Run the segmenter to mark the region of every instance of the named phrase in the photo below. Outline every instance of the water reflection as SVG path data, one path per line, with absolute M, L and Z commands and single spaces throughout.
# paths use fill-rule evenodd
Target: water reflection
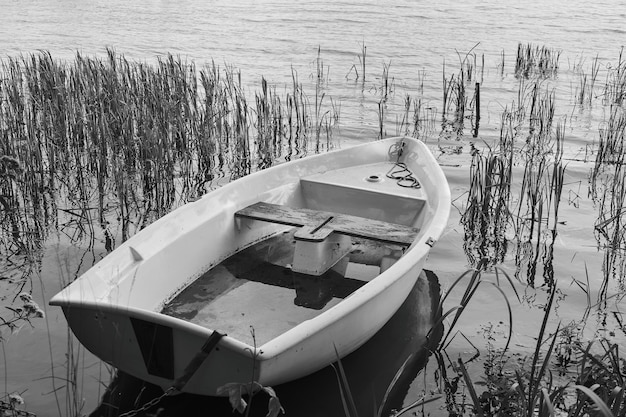
M 367 343 L 341 361 L 359 416 L 382 415 L 389 415 L 393 409 L 401 409 L 405 402 L 410 385 L 425 365 L 429 355 L 429 350 L 435 348 L 441 337 L 441 328 L 427 336 L 437 319 L 437 308 L 440 298 L 440 288 L 438 278 L 433 272 L 424 271 L 404 303 L 386 325 Z M 311 375 L 292 382 L 274 387 L 287 416 L 317 416 L 344 415 L 344 411 L 337 373 L 331 365 Z M 99 406 L 91 413 L 92 417 L 112 417 L 138 409 L 162 394 L 161 389 L 120 372 L 109 386 Z M 188 394 L 164 397 L 158 404 L 141 411 L 137 415 L 181 416 L 206 415 L 234 415 L 227 398 L 214 398 Z M 252 416 L 266 416 L 268 397 L 261 394 L 253 398 L 250 411 Z

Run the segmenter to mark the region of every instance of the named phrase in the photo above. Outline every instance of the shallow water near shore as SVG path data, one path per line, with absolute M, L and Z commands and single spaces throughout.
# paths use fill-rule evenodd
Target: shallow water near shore
M 604 244 L 594 228 L 599 215 L 598 205 L 589 198 L 589 178 L 600 134 L 611 112 L 603 97 L 608 72 L 617 66 L 626 36 L 623 27 L 626 7 L 618 2 L 550 2 L 457 4 L 449 0 L 433 5 L 420 2 L 309 2 L 305 5 L 266 1 L 222 2 L 100 2 L 78 3 L 67 0 L 52 3 L 35 0 L 3 2 L 0 17 L 0 59 L 48 50 L 53 58 L 71 63 L 77 54 L 105 57 L 109 46 L 130 60 L 151 64 L 171 53 L 200 67 L 211 62 L 240 69 L 244 88 L 251 97 L 260 89 L 262 76 L 279 94 L 290 90 L 294 71 L 312 101 L 316 93 L 325 95 L 324 104 L 330 106 L 331 97 L 339 119 L 325 148 L 344 147 L 376 139 L 382 131 L 385 136 L 405 133 L 406 95 L 422 99 L 420 138 L 427 143 L 444 168 L 454 198 L 449 227 L 431 253 L 426 267 L 437 276 L 443 292 L 470 266 L 460 214 L 465 210 L 473 149 L 495 144 L 501 132 L 503 111 L 519 100 L 521 79 L 514 74 L 517 43 L 543 46 L 560 51 L 558 74 L 540 81 L 545 90 L 554 89 L 555 119 L 563 122 L 565 177 L 552 265 L 559 290 L 559 302 L 551 319 L 577 327 L 590 339 L 600 336 L 624 342 L 624 303 L 616 296 L 624 292 L 623 278 L 614 275 L 608 282 L 608 302 L 596 305 L 604 280 Z M 24 409 L 41 416 L 86 414 L 96 409 L 114 372 L 71 340 L 60 309 L 46 307 L 49 299 L 123 240 L 122 226 L 112 223 L 105 231 L 97 222 L 89 226 L 59 203 L 59 220 L 43 242 L 41 250 L 20 268 L 18 258 L 2 259 L 4 268 L 0 285 L 2 306 L 15 306 L 16 295 L 27 290 L 46 313 L 46 319 L 34 319 L 14 334 L 4 334 L 1 392 L 18 393 L 25 399 Z M 420 307 L 416 294 L 363 353 L 352 355 L 345 365 L 358 387 L 353 389 L 363 416 L 375 408 L 368 402 L 385 392 L 379 385 L 375 396 L 368 393 L 369 384 L 387 382 L 417 345 L 420 317 L 410 314 Z M 475 137 L 471 123 L 452 133 L 444 118 L 442 78 L 458 74 L 459 61 L 468 56 L 475 65 L 468 89 L 481 82 L 481 121 Z M 483 285 L 457 327 L 479 348 L 484 348 L 489 332 L 501 341 L 506 333 L 507 310 L 499 291 Z M 287 410 L 310 409 L 312 415 L 343 415 L 334 374 L 327 368 L 323 377 L 316 376 L 277 390 Z M 534 289 L 525 285 L 525 275 L 517 286 L 523 301 L 513 303 L 513 352 L 531 353 L 547 297 L 540 270 Z M 393 406 L 405 405 L 422 396 L 422 384 L 408 380 Z M 584 76 L 589 77 L 596 57 L 600 65 L 596 83 L 587 100 L 579 101 Z M 471 356 L 474 348 L 459 337 L 451 348 L 454 355 Z M 513 275 L 518 268 L 512 246 L 500 267 Z M 518 195 L 523 167 L 517 166 L 513 187 Z M 19 278 L 31 268 L 26 284 Z M 452 306 L 462 294 L 451 299 Z

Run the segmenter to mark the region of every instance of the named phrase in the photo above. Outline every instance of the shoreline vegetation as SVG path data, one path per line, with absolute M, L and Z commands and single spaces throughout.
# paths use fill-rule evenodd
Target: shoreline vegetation
M 518 84 L 517 95 L 501 110 L 497 141 L 481 141 L 480 91 L 484 83 L 485 60 L 472 51 L 458 57 L 457 66 L 444 62 L 440 111 L 424 94 L 424 73 L 413 96 L 407 94 L 400 110 L 387 104 L 397 90 L 390 62 L 383 64 L 382 76 L 369 84 L 376 95 L 378 114 L 375 136 L 386 137 L 389 131 L 438 143 L 443 153 L 470 131 L 472 138 L 468 189 L 457 202 L 463 235 L 463 249 L 471 270 L 459 276 L 441 300 L 437 332 L 446 329 L 439 346 L 431 351 L 436 363 L 435 394 L 425 395 L 393 415 L 442 412 L 449 415 L 574 416 L 626 416 L 626 364 L 618 345 L 605 337 L 584 340 L 581 328 L 591 313 L 616 321 L 616 332 L 626 333 L 623 313 L 614 307 L 624 296 L 626 234 L 623 225 L 626 190 L 624 167 L 626 123 L 626 60 L 620 51 L 617 63 L 606 67 L 594 59 L 588 72 L 582 62 L 574 65 L 573 107 L 603 106 L 605 115 L 595 140 L 589 144 L 583 162 L 590 165 L 588 194 L 597 211 L 594 232 L 603 260 L 602 271 L 585 271 L 585 280 L 574 279 L 577 288 L 588 296 L 581 322 L 550 327 L 555 300 L 559 297 L 558 271 L 554 271 L 554 245 L 564 224 L 559 216 L 569 162 L 564 152 L 569 122 L 555 111 L 557 90 L 551 82 L 559 77 L 561 52 L 546 47 L 518 44 L 514 73 Z M 45 312 L 32 300 L 32 283 L 47 236 L 53 229 L 71 239 L 103 242 L 107 252 L 162 215 L 224 183 L 281 162 L 333 149 L 341 122 L 341 104 L 329 95 L 329 72 L 319 49 L 307 89 L 296 72 L 282 94 L 263 77 L 258 91 L 248 92 L 237 69 L 210 64 L 200 67 L 170 55 L 152 64 L 133 62 L 109 49 L 105 57 L 93 58 L 77 54 L 73 62 L 56 61 L 49 52 L 0 60 L 0 258 L 3 285 L 0 343 L 5 344 L 4 334 L 25 325 L 39 326 Z M 474 295 L 485 287 L 495 287 L 509 315 L 504 345 L 495 342 L 496 325 L 485 326 L 486 352 L 482 352 L 483 376 L 470 369 L 473 362 L 449 357 L 446 350 L 453 339 L 463 338 L 454 327 Z M 520 359 L 509 350 L 514 321 L 511 305 L 520 298 L 519 288 L 533 288 L 545 293 L 544 314 L 535 345 Z M 29 415 L 20 393 L 0 393 L 0 416 Z M 364 87 L 374 71 L 366 66 L 367 48 L 363 43 L 357 62 L 344 77 Z M 67 395 L 73 398 L 59 415 L 82 416 L 77 386 L 68 372 Z M 338 373 L 347 416 L 356 416 L 347 381 Z M 466 285 L 457 306 L 444 305 L 453 289 Z M 589 281 L 601 273 L 601 286 L 594 300 Z M 512 259 L 515 270 L 505 273 L 502 264 Z M 505 55 L 503 50 L 497 70 L 504 75 Z M 575 206 L 579 198 L 569 193 L 567 203 Z M 622 292 L 610 293 L 616 285 Z

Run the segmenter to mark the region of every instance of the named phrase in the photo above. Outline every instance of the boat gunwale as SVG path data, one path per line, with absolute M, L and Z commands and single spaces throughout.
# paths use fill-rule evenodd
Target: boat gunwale
M 155 324 L 165 325 L 174 329 L 179 329 L 184 330 L 206 339 L 216 331 L 221 332 L 217 330 L 202 326 L 189 321 L 158 312 L 140 308 L 128 306 L 121 306 L 117 304 L 90 301 L 78 304 L 67 301 L 58 301 L 50 305 L 62 307 L 64 309 L 76 309 L 92 311 L 100 313 L 111 313 L 125 316 L 136 319 L 148 321 Z M 231 349 L 243 352 L 250 351 L 253 347 L 237 339 L 224 334 L 219 345 L 230 347 Z

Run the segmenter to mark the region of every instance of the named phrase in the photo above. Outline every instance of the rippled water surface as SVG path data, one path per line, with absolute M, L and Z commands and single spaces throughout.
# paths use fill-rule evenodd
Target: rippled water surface
M 602 255 L 592 228 L 599 212 L 587 197 L 590 157 L 609 112 L 600 97 L 608 72 L 617 65 L 626 37 L 626 7 L 621 1 L 449 1 L 318 1 L 296 2 L 259 0 L 217 1 L 76 1 L 0 0 L 0 59 L 47 51 L 56 59 L 73 60 L 77 52 L 87 56 L 105 56 L 109 47 L 131 60 L 151 63 L 171 53 L 200 67 L 213 61 L 219 65 L 240 69 L 244 87 L 252 94 L 260 88 L 262 76 L 279 92 L 288 89 L 295 73 L 312 97 L 320 63 L 324 74 L 323 93 L 334 102 L 340 117 L 333 133 L 334 147 L 375 140 L 380 130 L 379 120 L 384 68 L 393 86 L 384 105 L 383 130 L 388 137 L 399 132 L 406 95 L 420 96 L 431 111 L 433 126 L 421 136 L 439 158 L 449 180 L 454 202 L 451 219 L 445 234 L 431 254 L 427 267 L 438 276 L 444 291 L 469 265 L 463 246 L 464 231 L 459 222 L 468 187 L 471 143 L 493 142 L 500 134 L 502 111 L 518 100 L 520 80 L 513 74 L 518 43 L 547 47 L 560 52 L 558 75 L 541 84 L 555 91 L 555 117 L 564 127 L 566 173 L 561 205 L 559 233 L 554 246 L 554 269 L 562 294 L 557 314 L 564 323 L 579 320 L 588 304 L 587 296 L 574 281 L 585 282 L 594 300 L 602 279 Z M 57 309 L 46 309 L 46 320 L 36 320 L 17 334 L 4 336 L 1 392 L 21 392 L 27 409 L 39 415 L 66 415 L 67 380 L 78 380 L 75 406 L 87 413 L 96 408 L 110 371 L 76 345 L 68 345 L 64 319 Z M 52 232 L 32 282 L 33 295 L 42 307 L 62 284 L 93 264 L 106 253 L 104 241 L 73 242 L 67 237 Z M 444 76 L 458 73 L 460 61 L 470 55 L 478 67 L 475 81 L 481 83 L 481 125 L 476 138 L 468 127 L 458 136 L 440 135 Z M 532 349 L 546 293 L 519 287 L 524 302 L 514 306 L 514 349 L 526 353 Z M 487 288 L 479 293 L 467 320 L 458 327 L 484 345 L 481 335 L 488 324 L 509 320 L 500 294 Z M 396 357 L 390 358 L 380 346 L 397 343 L 412 347 L 417 339 L 410 329 L 398 329 L 398 318 L 373 349 L 361 354 L 363 366 L 375 369 L 368 377 L 374 382 L 378 375 L 400 367 Z M 589 74 L 596 56 L 600 67 L 593 103 L 582 105 L 575 101 L 583 73 Z M 407 404 L 420 396 L 420 384 L 408 382 L 402 396 Z M 306 408 L 293 415 L 327 415 L 328 410 L 315 412 L 315 401 L 302 401 Z M 588 332 L 591 336 L 604 326 L 603 315 L 591 316 Z M 317 388 L 307 385 L 285 390 L 293 395 L 309 390 L 313 399 Z M 76 374 L 67 370 L 67 352 L 75 356 Z M 512 273 L 517 266 L 509 255 L 502 267 Z M 362 386 L 357 399 L 369 402 L 369 388 Z M 624 306 L 618 303 L 608 309 L 620 318 Z M 624 290 L 615 280 L 610 287 L 613 294 Z M 2 290 L 16 291 L 15 287 L 2 281 Z M 362 78 L 362 60 L 365 46 L 365 82 Z M 405 311 L 417 311 L 410 298 Z M 615 332 L 615 324 L 608 323 L 607 331 Z M 335 415 L 343 415 L 339 404 Z M 336 382 L 332 373 L 326 381 Z M 378 361 L 384 366 L 366 365 Z

